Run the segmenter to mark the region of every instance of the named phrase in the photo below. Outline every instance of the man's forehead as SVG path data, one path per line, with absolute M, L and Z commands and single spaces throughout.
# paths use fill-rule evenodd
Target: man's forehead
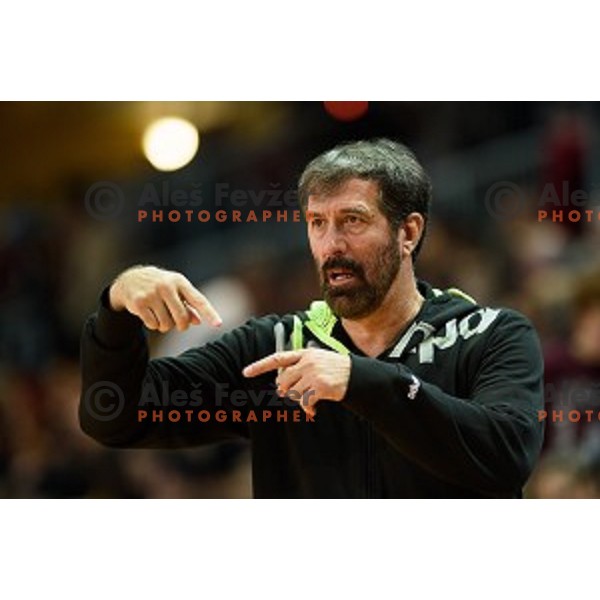
M 374 181 L 352 178 L 330 190 L 315 193 L 308 196 L 308 207 L 313 210 L 318 209 L 322 209 L 327 205 L 339 207 L 350 206 L 361 206 L 365 208 L 374 209 L 378 208 L 379 192 L 379 185 Z

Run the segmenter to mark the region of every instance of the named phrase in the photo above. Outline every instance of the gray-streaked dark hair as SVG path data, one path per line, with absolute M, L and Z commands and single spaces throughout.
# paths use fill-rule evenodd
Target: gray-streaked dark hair
M 424 217 L 426 229 L 432 195 L 432 186 L 429 178 L 411 150 L 402 144 L 388 139 L 375 139 L 375 140 L 344 143 L 318 156 L 309 163 L 300 177 L 298 187 L 300 206 L 306 211 L 309 196 L 313 194 L 332 193 L 350 178 L 356 178 L 375 181 L 379 187 L 379 207 L 387 219 L 393 231 L 396 231 L 404 219 L 412 212 L 420 213 Z M 425 234 L 425 229 L 413 253 L 413 261 L 420 250 Z

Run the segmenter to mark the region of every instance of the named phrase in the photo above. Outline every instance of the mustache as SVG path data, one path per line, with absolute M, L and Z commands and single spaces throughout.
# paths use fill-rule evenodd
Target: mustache
M 340 268 L 348 270 L 360 278 L 364 278 L 364 271 L 362 265 L 350 258 L 339 256 L 335 256 L 326 260 L 321 269 L 324 278 L 326 278 L 326 272 L 331 269 Z

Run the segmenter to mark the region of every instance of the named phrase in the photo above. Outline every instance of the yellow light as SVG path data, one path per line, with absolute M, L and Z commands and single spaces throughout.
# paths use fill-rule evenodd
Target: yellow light
M 142 144 L 144 153 L 149 162 L 157 169 L 161 171 L 174 171 L 186 165 L 194 158 L 199 146 L 199 135 L 195 126 L 188 121 L 177 117 L 166 117 L 157 120 L 145 129 Z

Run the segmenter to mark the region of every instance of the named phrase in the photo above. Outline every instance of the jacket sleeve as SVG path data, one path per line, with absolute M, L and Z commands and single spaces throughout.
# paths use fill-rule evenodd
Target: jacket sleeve
M 538 418 L 538 410 L 543 409 L 543 361 L 538 338 L 530 322 L 514 311 L 504 311 L 488 337 L 483 342 L 484 346 L 467 399 L 452 396 L 436 386 L 417 379 L 404 364 L 393 364 L 353 355 L 348 391 L 342 404 L 368 420 L 394 446 L 407 457 L 437 477 L 455 485 L 477 490 L 486 495 L 510 495 L 522 487 L 532 471 L 543 441 L 543 425 Z
M 98 312 L 89 318 L 84 327 L 81 345 L 82 390 L 79 408 L 80 425 L 83 431 L 104 445 L 119 447 L 167 448 L 199 445 L 248 435 L 245 423 L 228 418 L 220 421 L 214 418 L 217 410 L 232 410 L 221 390 L 230 390 L 243 387 L 241 371 L 253 355 L 255 337 L 252 322 L 225 334 L 215 342 L 199 348 L 193 348 L 175 358 L 164 358 L 149 360 L 146 340 L 141 321 L 130 313 L 113 311 L 107 308 L 106 289 Z M 211 412 L 211 420 L 200 422 L 196 414 L 204 408 Z M 167 412 L 175 407 L 180 414 L 177 423 L 167 419 Z M 163 421 L 151 419 L 152 411 L 163 408 Z M 140 421 L 139 409 L 147 410 L 148 416 Z M 185 410 L 191 410 L 191 418 L 186 418 Z

